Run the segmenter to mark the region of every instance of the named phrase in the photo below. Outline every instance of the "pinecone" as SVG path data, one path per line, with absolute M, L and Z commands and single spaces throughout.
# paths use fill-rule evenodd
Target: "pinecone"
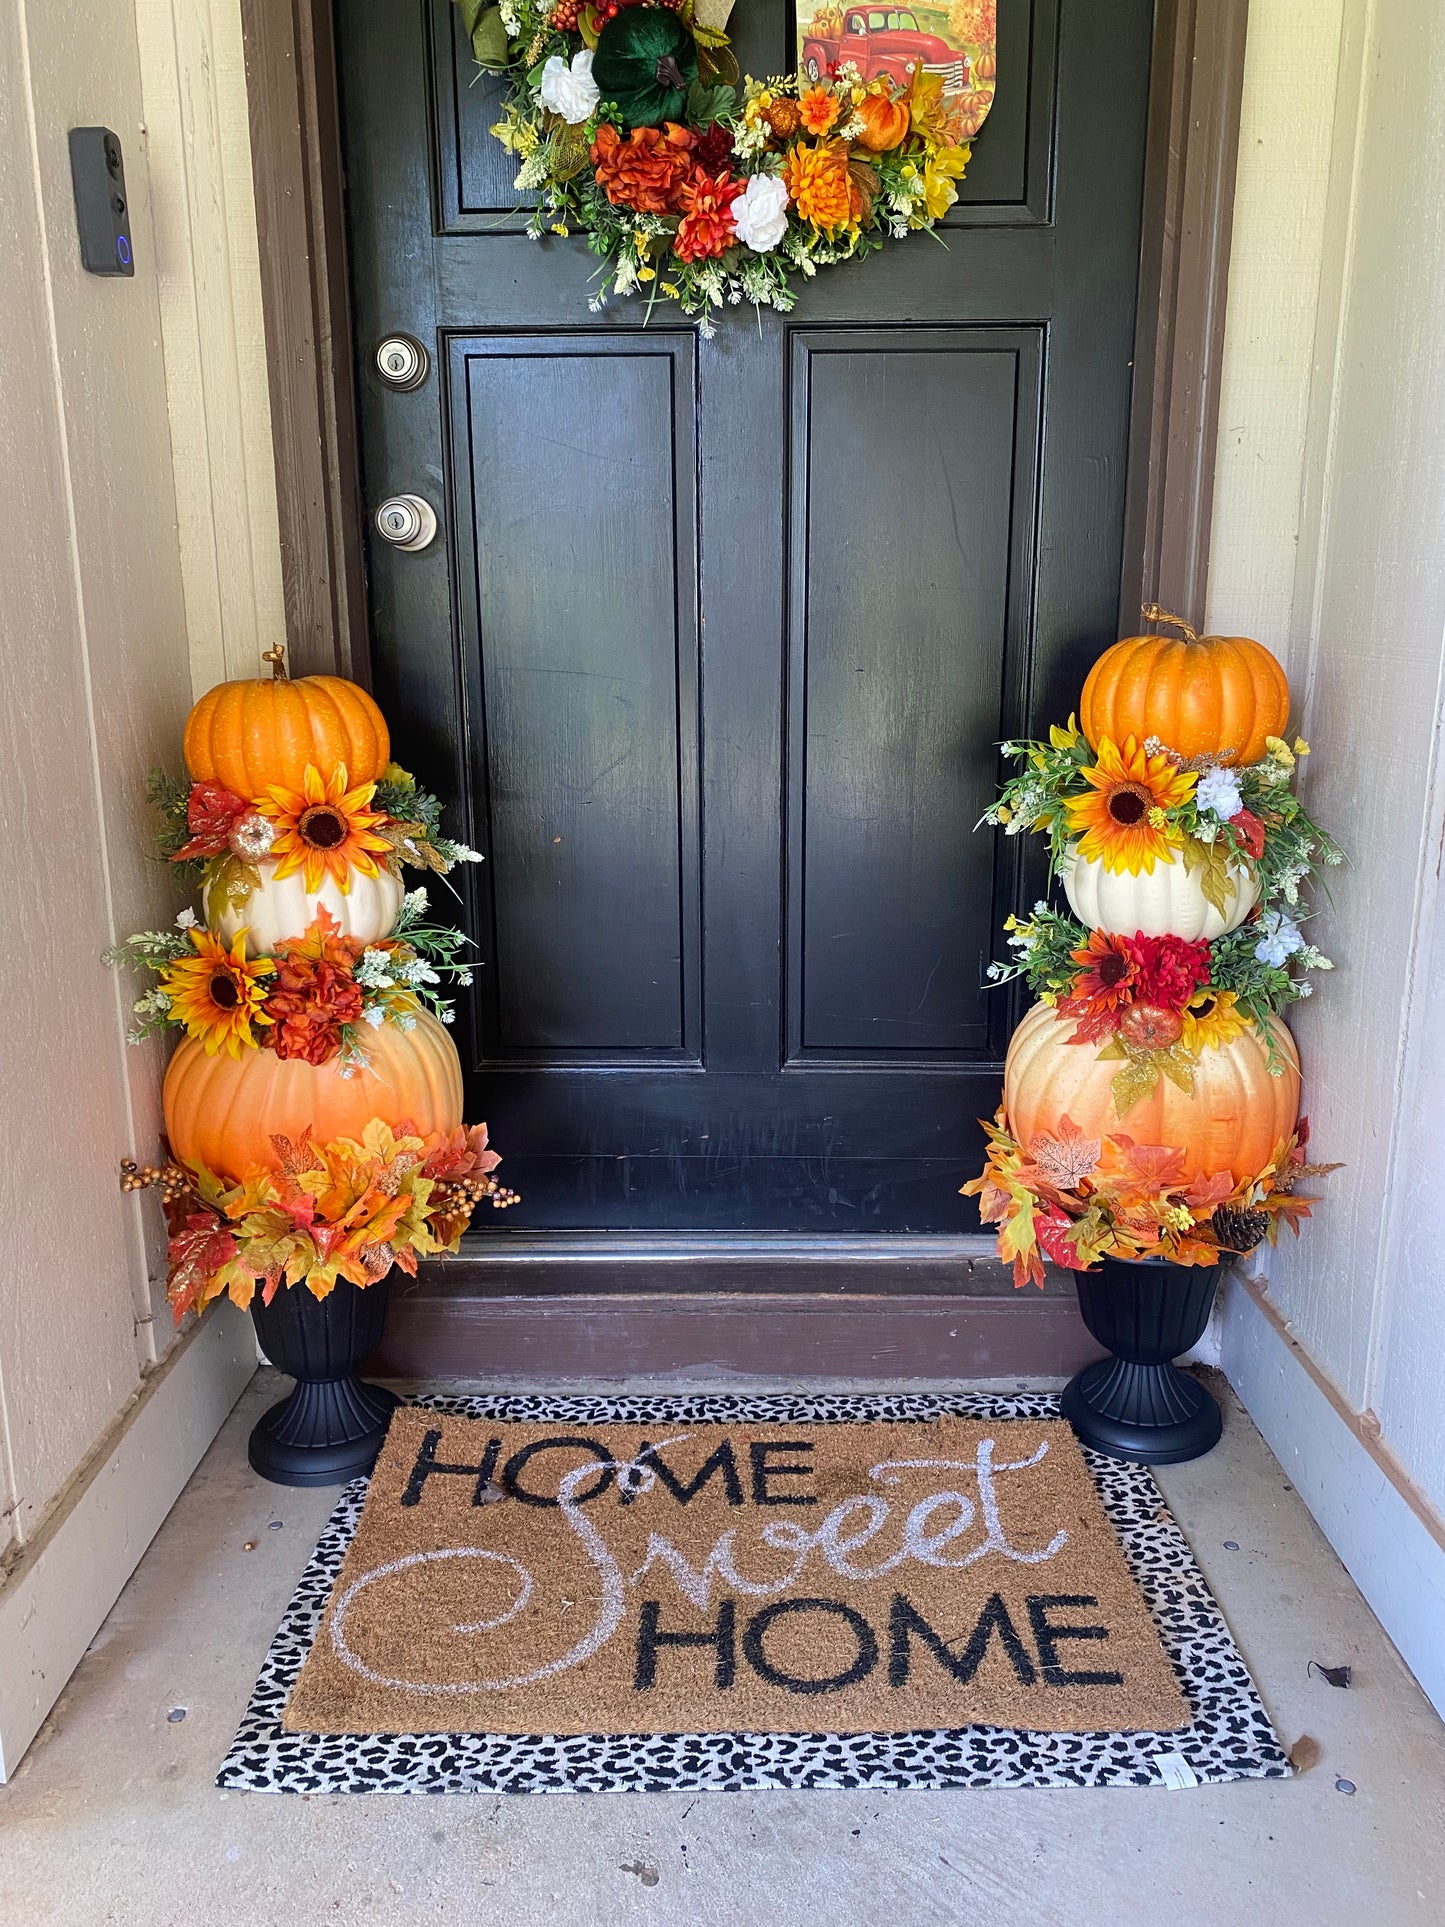
M 765 117 L 774 136 L 780 140 L 787 140 L 797 133 L 801 124 L 801 116 L 797 102 L 784 96 L 772 102 L 765 111 Z
M 1270 1224 L 1267 1214 L 1238 1207 L 1220 1206 L 1213 1212 L 1211 1222 L 1215 1234 L 1224 1249 L 1241 1254 L 1248 1253 L 1264 1240 Z

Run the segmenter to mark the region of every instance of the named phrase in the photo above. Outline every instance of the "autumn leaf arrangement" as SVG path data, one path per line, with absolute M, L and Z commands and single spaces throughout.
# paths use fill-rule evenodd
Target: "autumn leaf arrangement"
M 1298 1052 L 1281 1013 L 1312 993 L 1311 975 L 1333 965 L 1305 936 L 1314 889 L 1343 853 L 1310 816 L 1295 787 L 1309 745 L 1284 733 L 1292 698 L 1282 667 L 1250 638 L 1201 636 L 1186 622 L 1151 605 L 1143 613 L 1165 630 L 1117 642 L 1093 665 L 1075 716 L 1040 740 L 1005 742 L 1000 749 L 1011 770 L 982 822 L 1010 837 L 1032 832 L 1047 839 L 1049 895 L 1005 923 L 1009 956 L 986 969 L 992 985 L 1021 981 L 1037 1000 L 1017 1028 L 1006 1059 L 1002 1107 L 988 1122 L 985 1169 L 966 1185 L 1020 1282 L 1044 1283 L 1044 1261 L 1086 1271 L 1107 1257 L 1206 1264 L 1270 1241 L 1311 1214 L 1299 1183 L 1335 1167 L 1307 1162 Z
M 534 197 L 526 231 L 533 239 L 580 234 L 601 264 L 590 306 L 595 313 L 614 295 L 675 303 L 710 335 L 719 310 L 742 303 L 788 312 L 801 285 L 826 267 L 864 257 L 892 241 L 935 228 L 953 204 L 976 136 L 993 102 L 995 0 L 958 0 L 959 21 L 976 42 L 945 74 L 921 59 L 865 79 L 855 64 L 835 61 L 817 77 L 798 73 L 759 81 L 742 77 L 723 28 L 732 0 L 457 0 L 463 30 L 480 67 L 506 78 L 505 109 L 491 131 L 517 161 L 516 189 Z
M 320 1300 L 342 1280 L 363 1287 L 383 1279 L 395 1265 L 414 1277 L 419 1257 L 456 1252 L 476 1206 L 485 1200 L 499 1210 L 519 1200 L 491 1176 L 501 1159 L 488 1147 L 486 1125 L 420 1136 L 408 1119 L 394 1129 L 378 1118 L 366 1126 L 359 1140 L 342 1137 L 324 1144 L 273 1137 L 273 1168 L 253 1166 L 239 1182 L 170 1158 L 160 1165 L 123 1164 L 125 1190 L 158 1189 L 168 1229 L 168 1296 L 177 1322 L 224 1293 L 246 1309 L 257 1293 L 268 1306 L 279 1288 L 302 1284 Z

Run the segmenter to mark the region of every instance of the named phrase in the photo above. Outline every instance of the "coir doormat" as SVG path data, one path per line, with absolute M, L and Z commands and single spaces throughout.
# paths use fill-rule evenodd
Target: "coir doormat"
M 370 1487 L 348 1487 L 284 1621 L 219 1784 L 274 1790 L 580 1790 L 827 1785 L 1133 1784 L 1282 1776 L 1290 1769 L 1222 1619 L 1149 1473 L 1082 1453 L 1048 1395 L 959 1397 L 575 1399 L 439 1399 L 399 1412 Z

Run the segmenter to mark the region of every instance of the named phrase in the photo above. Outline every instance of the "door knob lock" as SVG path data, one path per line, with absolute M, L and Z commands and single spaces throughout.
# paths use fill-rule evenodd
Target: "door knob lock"
M 435 539 L 438 525 L 436 513 L 426 500 L 414 494 L 399 494 L 383 501 L 376 510 L 374 520 L 377 531 L 386 542 L 407 552 L 423 551 Z
M 427 380 L 430 364 L 429 353 L 422 343 L 410 335 L 394 334 L 381 339 L 376 349 L 375 362 L 380 377 L 387 386 L 398 391 L 409 391 L 422 385 Z

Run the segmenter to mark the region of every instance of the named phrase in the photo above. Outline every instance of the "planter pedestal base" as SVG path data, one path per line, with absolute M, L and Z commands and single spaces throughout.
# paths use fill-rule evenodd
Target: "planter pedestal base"
M 253 1470 L 274 1483 L 298 1487 L 338 1484 L 371 1473 L 399 1398 L 387 1389 L 353 1378 L 325 1381 L 299 1381 L 290 1395 L 269 1408 L 249 1435 L 248 1457 Z
M 1207 1323 L 1217 1285 L 1218 1267 L 1179 1266 L 1163 1259 L 1135 1260 L 1105 1259 L 1095 1272 L 1074 1272 L 1081 1312 L 1088 1330 L 1113 1354 L 1084 1367 L 1064 1388 L 1062 1410 L 1081 1442 L 1111 1457 L 1135 1463 L 1170 1464 L 1200 1457 L 1218 1443 L 1222 1430 L 1221 1410 L 1205 1386 L 1171 1362 L 1197 1342 Z
M 381 1342 L 389 1294 L 389 1280 L 363 1288 L 341 1281 L 326 1298 L 317 1300 L 303 1284 L 279 1290 L 268 1307 L 254 1298 L 251 1313 L 266 1358 L 297 1381 L 290 1395 L 270 1408 L 252 1430 L 247 1454 L 255 1472 L 277 1484 L 302 1488 L 338 1484 L 371 1473 L 399 1398 L 390 1391 L 356 1378 L 356 1368 Z

